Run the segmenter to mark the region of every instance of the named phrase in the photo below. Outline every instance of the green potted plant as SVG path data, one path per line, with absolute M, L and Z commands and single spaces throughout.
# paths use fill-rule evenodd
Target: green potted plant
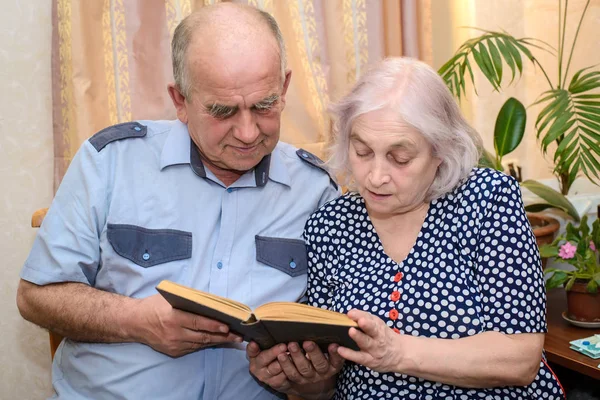
M 441 67 L 438 71 L 454 95 L 460 100 L 466 93 L 466 80 L 470 79 L 474 86 L 473 66 L 477 67 L 496 91 L 500 91 L 510 74 L 511 79 L 508 85 L 512 84 L 515 78 L 522 74 L 524 59 L 532 63 L 543 75 L 548 83 L 549 89 L 541 94 L 533 105 L 543 105 L 536 117 L 535 127 L 541 150 L 545 155 L 551 143 L 556 145 L 553 173 L 559 181 L 560 192 L 533 180 L 526 180 L 520 184 L 541 198 L 542 202 L 527 205 L 527 211 L 540 212 L 549 208 L 559 208 L 577 222 L 580 217 L 574 206 L 565 196 L 576 178 L 582 174 L 597 185 L 600 180 L 600 129 L 600 72 L 594 67 L 588 67 L 569 75 L 570 65 L 580 29 L 590 2 L 588 0 L 579 21 L 566 65 L 565 34 L 566 30 L 567 2 L 559 1 L 559 38 L 557 51 L 553 52 L 552 47 L 543 41 L 527 38 L 518 39 L 507 33 L 481 30 L 482 34 L 463 43 L 452 58 Z M 514 150 L 520 143 L 524 134 L 527 112 L 522 103 L 511 97 L 499 111 L 494 133 L 495 155 L 486 151 L 480 164 L 502 170 L 502 158 Z M 532 51 L 536 49 L 546 51 L 556 55 L 558 64 L 558 75 L 553 83 Z
M 567 292 L 567 318 L 581 322 L 600 322 L 600 295 L 598 291 L 600 284 L 600 265 L 599 261 L 600 237 L 600 219 L 594 220 L 591 231 L 588 225 L 587 216 L 583 216 L 580 224 L 576 227 L 570 223 L 567 224 L 566 233 L 555 239 L 551 244 L 545 245 L 540 248 L 540 254 L 544 257 L 552 257 L 560 262 L 568 264 L 573 268 L 568 270 L 549 268 L 544 271 L 549 276 L 545 284 L 548 289 L 564 285 Z

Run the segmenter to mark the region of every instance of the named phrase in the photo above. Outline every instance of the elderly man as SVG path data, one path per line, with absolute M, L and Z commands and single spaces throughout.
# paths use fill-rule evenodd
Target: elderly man
M 285 70 L 284 46 L 277 23 L 267 14 L 253 8 L 231 4 L 219 4 L 188 16 L 175 31 L 172 46 L 175 83 L 167 88 L 177 111 L 177 121 L 138 121 L 105 128 L 84 143 L 70 165 L 22 270 L 17 302 L 24 318 L 66 336 L 53 362 L 53 386 L 59 399 L 237 399 L 269 399 L 282 396 L 253 378 L 240 337 L 218 322 L 173 309 L 154 289 L 161 280 L 167 279 L 244 302 L 253 307 L 268 301 L 299 301 L 306 290 L 306 256 L 302 233 L 305 221 L 314 210 L 338 195 L 338 188 L 310 154 L 279 142 L 280 118 L 292 72 Z

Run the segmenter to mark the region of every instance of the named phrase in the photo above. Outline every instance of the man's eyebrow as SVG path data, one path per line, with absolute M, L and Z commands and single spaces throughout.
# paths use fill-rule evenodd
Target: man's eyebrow
M 253 105 L 253 107 L 260 108 L 264 108 L 272 106 L 273 104 L 279 100 L 280 96 L 277 94 L 273 94 L 261 100 Z
M 221 104 L 214 102 L 212 104 L 210 103 L 204 105 L 205 109 L 212 115 L 223 115 L 232 114 L 237 111 L 238 107 L 236 106 L 230 106 Z

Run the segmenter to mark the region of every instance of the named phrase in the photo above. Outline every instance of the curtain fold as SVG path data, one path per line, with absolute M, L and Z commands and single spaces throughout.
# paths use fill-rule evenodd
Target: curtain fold
M 113 124 L 139 119 L 171 119 L 176 117 L 166 89 L 172 78 L 170 43 L 173 32 L 180 20 L 195 10 L 221 0 L 53 0 L 52 68 L 55 165 L 55 187 L 57 187 L 71 159 L 82 142 L 99 130 Z M 331 123 L 327 110 L 328 104 L 340 98 L 368 66 L 386 56 L 410 55 L 431 62 L 431 0 L 239 0 L 235 2 L 253 5 L 271 13 L 279 23 L 286 43 L 289 67 L 292 71 L 292 79 L 287 98 L 287 106 L 282 118 L 282 140 L 304 148 L 322 157 L 331 135 Z

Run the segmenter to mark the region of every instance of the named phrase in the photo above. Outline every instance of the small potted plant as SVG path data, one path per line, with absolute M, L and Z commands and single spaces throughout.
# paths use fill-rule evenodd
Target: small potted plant
M 544 273 L 549 274 L 546 284 L 547 289 L 553 288 L 564 285 L 567 295 L 567 319 L 587 323 L 600 323 L 600 294 L 598 290 L 600 283 L 600 265 L 599 261 L 600 237 L 600 218 L 593 222 L 591 231 L 587 221 L 587 216 L 583 216 L 578 227 L 568 222 L 565 234 L 558 237 L 550 244 L 542 246 L 540 250 L 541 257 L 553 257 L 559 262 L 569 264 L 572 268 L 568 270 L 553 268 L 546 269 Z

